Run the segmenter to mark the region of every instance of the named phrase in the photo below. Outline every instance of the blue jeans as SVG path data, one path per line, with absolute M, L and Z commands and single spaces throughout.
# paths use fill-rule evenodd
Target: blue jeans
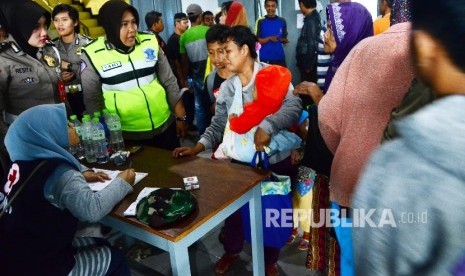
M 203 107 L 201 93 L 203 93 L 203 76 L 194 76 L 193 79 L 194 90 L 195 104 L 195 111 L 196 123 L 199 135 L 202 135 L 210 124 L 209 110 L 204 105 Z

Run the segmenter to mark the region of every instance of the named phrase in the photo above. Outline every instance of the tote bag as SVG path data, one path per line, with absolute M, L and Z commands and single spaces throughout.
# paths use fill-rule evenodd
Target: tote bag
M 264 245 L 270 247 L 281 248 L 285 245 L 293 230 L 293 221 L 291 185 L 290 177 L 273 173 L 269 177 L 261 182 L 262 220 Z M 244 237 L 249 243 L 251 240 L 251 232 L 249 207 L 248 203 L 241 208 L 243 223 Z M 268 156 L 265 152 L 256 152 L 252 160 L 251 165 L 261 167 L 267 171 L 269 167 Z

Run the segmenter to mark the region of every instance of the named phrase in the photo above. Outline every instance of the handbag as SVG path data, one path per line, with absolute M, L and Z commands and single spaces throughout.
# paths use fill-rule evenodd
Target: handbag
M 291 191 L 291 181 L 289 176 L 279 175 L 272 172 L 270 176 L 261 182 L 262 220 L 264 245 L 269 247 L 282 248 L 292 233 L 293 227 L 292 196 Z M 251 232 L 249 207 L 248 203 L 242 207 L 241 211 L 243 222 L 244 237 L 247 241 L 251 242 Z M 251 167 L 259 167 L 269 171 L 269 166 L 268 155 L 264 152 L 256 151 L 251 162 Z

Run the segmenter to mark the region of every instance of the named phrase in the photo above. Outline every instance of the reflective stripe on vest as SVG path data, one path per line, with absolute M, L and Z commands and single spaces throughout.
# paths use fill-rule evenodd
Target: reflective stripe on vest
M 132 132 L 145 131 L 149 131 L 160 126 L 167 121 L 171 113 L 166 97 L 166 93 L 164 89 L 159 83 L 155 76 L 155 66 L 157 61 L 159 48 L 156 39 L 154 35 L 143 34 L 139 33 L 137 36 L 137 40 L 135 48 L 130 54 L 123 54 L 114 49 L 107 49 L 105 43 L 105 38 L 101 37 L 84 48 L 90 59 L 94 68 L 100 76 L 102 84 L 102 90 L 106 108 L 112 113 L 116 113 L 120 116 L 122 125 L 122 130 Z

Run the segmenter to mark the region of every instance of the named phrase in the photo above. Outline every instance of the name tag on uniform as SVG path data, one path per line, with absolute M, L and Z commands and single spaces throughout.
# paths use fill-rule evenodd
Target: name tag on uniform
M 123 67 L 122 66 L 121 62 L 117 61 L 119 62 L 113 62 L 102 66 L 102 70 L 105 72 L 119 67 Z
M 32 68 L 28 67 L 23 67 L 25 68 L 17 68 L 15 69 L 15 73 L 18 74 L 31 73 L 33 72 Z

